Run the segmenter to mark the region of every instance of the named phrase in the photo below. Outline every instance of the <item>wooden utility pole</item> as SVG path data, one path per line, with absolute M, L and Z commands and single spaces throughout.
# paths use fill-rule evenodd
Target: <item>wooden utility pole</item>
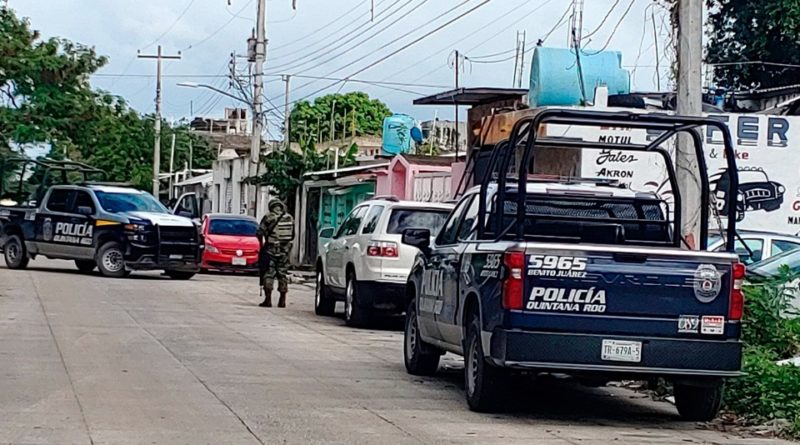
M 702 115 L 702 27 L 703 23 L 702 10 L 703 0 L 678 0 L 677 44 L 678 66 L 677 105 L 676 111 L 679 115 L 698 116 Z M 681 213 L 683 218 L 681 233 L 691 249 L 699 248 L 700 219 L 701 212 L 708 209 L 700 209 L 701 191 L 699 174 L 708 174 L 700 171 L 693 139 L 686 133 L 679 135 L 676 153 L 676 174 L 682 200 Z
M 155 107 L 156 114 L 154 125 L 154 131 L 155 135 L 154 140 L 153 171 L 153 196 L 158 199 L 160 190 L 159 175 L 160 171 L 161 119 L 161 83 L 162 59 L 169 59 L 178 60 L 182 57 L 180 52 L 175 55 L 163 55 L 161 45 L 158 45 L 156 55 L 144 55 L 137 51 L 137 57 L 143 59 L 156 59 L 157 63 L 156 88 Z
M 284 116 L 285 120 L 284 127 L 284 136 L 285 150 L 290 150 L 290 117 L 289 104 L 290 82 L 291 75 L 286 74 L 288 75 L 282 76 L 285 83 L 285 93 Z

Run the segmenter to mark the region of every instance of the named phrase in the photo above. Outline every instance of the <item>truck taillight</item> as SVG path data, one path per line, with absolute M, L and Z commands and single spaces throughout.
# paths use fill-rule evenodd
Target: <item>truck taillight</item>
M 368 245 L 367 250 L 367 255 L 375 257 L 398 257 L 398 248 L 396 243 L 392 242 L 373 242 Z
M 503 282 L 503 287 L 502 304 L 505 309 L 519 310 L 523 309 L 524 277 L 525 253 L 520 251 L 507 251 L 504 256 L 504 264 L 506 268 L 506 273 Z
M 746 268 L 744 264 L 738 263 L 734 263 L 732 270 L 732 284 L 729 305 L 729 314 L 728 316 L 730 320 L 741 320 L 743 315 L 744 303 L 744 297 L 742 289 L 742 285 L 745 277 Z

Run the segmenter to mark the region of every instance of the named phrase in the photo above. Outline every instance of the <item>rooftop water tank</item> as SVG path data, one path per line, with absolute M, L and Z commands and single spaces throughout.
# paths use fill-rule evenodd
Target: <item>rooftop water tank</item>
M 383 154 L 393 155 L 397 154 L 410 152 L 413 146 L 411 131 L 416 125 L 416 121 L 413 117 L 403 114 L 395 114 L 385 118 L 383 124 L 383 137 L 382 144 Z
M 578 59 L 574 49 L 536 47 L 533 57 L 530 80 L 529 102 L 531 107 L 552 106 L 573 106 L 581 104 L 583 98 L 579 78 Z M 588 102 L 593 102 L 595 87 L 602 85 L 608 86 L 609 95 L 630 93 L 630 73 L 622 67 L 622 53 L 617 51 L 598 51 L 580 50 L 580 63 L 586 98 Z

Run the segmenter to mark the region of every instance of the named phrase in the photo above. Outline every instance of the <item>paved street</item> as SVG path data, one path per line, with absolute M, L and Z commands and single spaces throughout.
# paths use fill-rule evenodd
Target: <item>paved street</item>
M 612 443 L 780 443 L 776 441 L 731 436 L 691 423 L 679 422 L 674 407 L 622 389 L 590 389 L 570 383 L 547 381 L 519 393 L 530 402 L 509 414 L 485 415 L 469 412 L 464 401 L 459 360 L 448 357 L 443 371 L 434 379 L 407 376 L 402 363 L 402 333 L 398 326 L 384 330 L 351 330 L 338 318 L 318 318 L 313 313 L 311 288 L 293 285 L 288 309 L 258 309 L 256 278 L 201 274 L 188 282 L 172 281 L 155 274 L 136 274 L 124 281 L 77 274 L 71 263 L 36 260 L 28 271 L 12 271 L 0 266 L 0 444 L 208 444 L 337 443 L 345 444 L 466 443 L 591 444 Z

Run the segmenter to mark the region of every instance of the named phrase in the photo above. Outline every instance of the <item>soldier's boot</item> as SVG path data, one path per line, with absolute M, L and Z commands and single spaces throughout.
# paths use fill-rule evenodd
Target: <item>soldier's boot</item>
M 271 293 L 272 291 L 270 288 L 269 290 L 265 289 L 265 300 L 261 303 L 258 305 L 261 307 L 268 307 L 266 308 L 272 307 L 272 297 Z
M 278 303 L 278 307 L 281 308 L 285 308 L 286 306 L 286 291 L 282 291 L 281 293 L 280 291 L 280 295 Z

